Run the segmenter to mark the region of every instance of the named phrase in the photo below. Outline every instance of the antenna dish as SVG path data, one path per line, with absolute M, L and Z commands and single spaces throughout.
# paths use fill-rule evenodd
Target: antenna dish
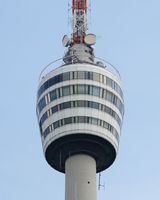
M 62 38 L 62 43 L 64 47 L 68 47 L 70 43 L 70 40 L 67 35 L 64 35 L 63 40 Z
M 87 45 L 94 45 L 96 42 L 96 35 L 92 34 L 88 34 L 86 35 L 84 40 Z

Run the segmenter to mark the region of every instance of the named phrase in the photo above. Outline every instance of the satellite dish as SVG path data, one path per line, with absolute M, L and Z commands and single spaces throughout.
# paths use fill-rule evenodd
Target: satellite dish
M 64 35 L 63 40 L 62 38 L 62 43 L 64 47 L 68 47 L 70 43 L 70 40 L 67 35 Z
M 96 35 L 92 34 L 87 34 L 84 39 L 85 43 L 88 45 L 94 45 L 96 42 Z

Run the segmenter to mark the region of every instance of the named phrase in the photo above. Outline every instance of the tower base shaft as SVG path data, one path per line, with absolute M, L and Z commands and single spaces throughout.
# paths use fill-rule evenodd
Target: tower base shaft
M 87 155 L 79 154 L 80 155 L 75 155 L 70 157 L 66 160 L 65 167 L 65 200 L 95 200 L 97 199 L 96 190 L 96 161 L 91 157 Z

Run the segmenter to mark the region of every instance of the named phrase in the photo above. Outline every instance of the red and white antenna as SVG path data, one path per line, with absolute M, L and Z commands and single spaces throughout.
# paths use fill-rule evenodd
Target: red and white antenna
M 96 42 L 96 36 L 93 34 L 87 34 L 88 27 L 87 20 L 87 0 L 72 0 L 72 31 L 71 38 L 70 38 L 66 35 L 63 36 L 62 42 L 64 47 L 72 46 L 75 44 L 85 44 L 91 46 L 95 44 Z
M 62 40 L 62 42 L 64 47 L 68 47 L 67 51 L 64 56 L 63 59 L 64 62 L 68 64 L 68 63 L 83 62 L 89 62 L 93 63 L 94 61 L 94 50 L 92 47 L 96 42 L 96 36 L 93 34 L 88 34 L 87 32 L 88 28 L 87 23 L 87 0 L 72 0 L 72 31 L 71 38 L 66 35 L 65 34 Z
M 73 42 L 78 44 L 80 43 L 84 43 L 84 39 L 86 35 L 87 27 L 87 0 L 72 0 L 72 16 L 73 14 L 72 20 L 73 36 L 72 35 L 73 39 Z

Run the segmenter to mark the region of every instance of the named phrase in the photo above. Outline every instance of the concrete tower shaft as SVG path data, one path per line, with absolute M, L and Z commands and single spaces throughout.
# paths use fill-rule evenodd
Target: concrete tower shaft
M 96 200 L 97 195 L 96 194 L 96 164 L 95 160 L 91 157 L 87 155 L 82 154 L 78 154 L 80 155 L 73 156 L 69 158 L 66 160 L 65 169 L 66 169 L 65 176 L 65 200 Z

